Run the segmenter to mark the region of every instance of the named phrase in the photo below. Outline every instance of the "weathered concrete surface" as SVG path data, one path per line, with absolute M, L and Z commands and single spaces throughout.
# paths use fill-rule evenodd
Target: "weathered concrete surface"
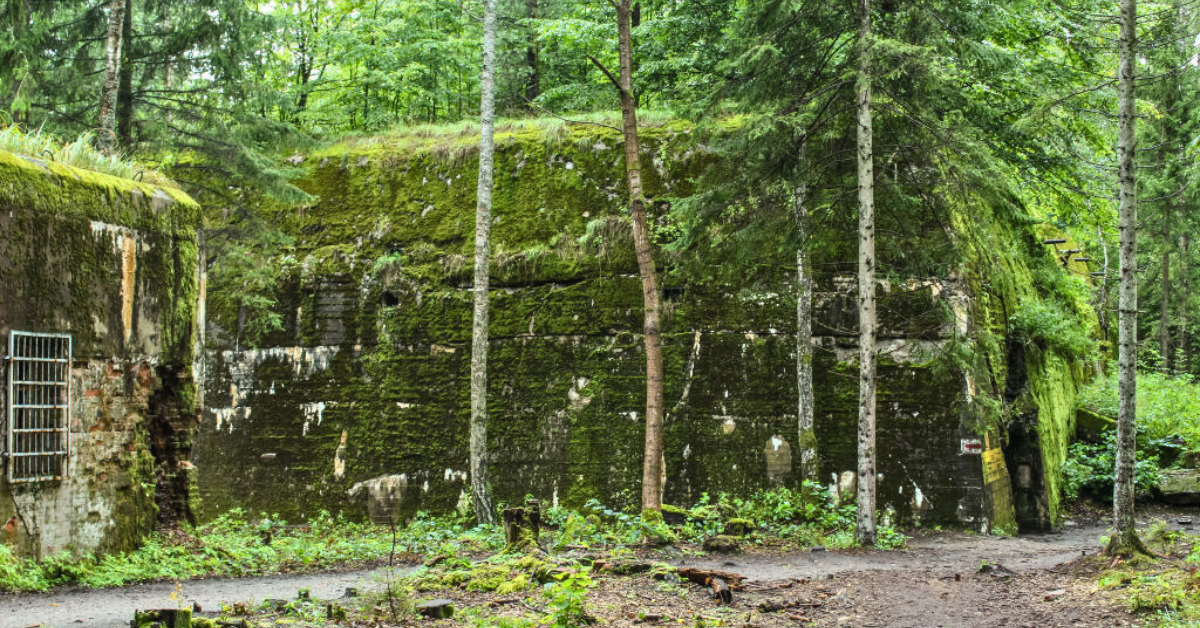
M 296 249 L 279 258 L 278 308 L 284 328 L 246 348 L 244 315 L 233 308 L 210 307 L 206 408 L 195 454 L 205 517 L 238 506 L 301 520 L 322 508 L 380 520 L 461 506 L 466 493 L 470 288 L 465 269 L 473 222 L 472 157 L 463 136 L 361 142 L 311 156 L 301 186 L 322 199 L 310 208 L 263 209 L 268 218 L 296 239 Z M 1050 298 L 1031 278 L 1031 268 L 1050 278 L 1065 274 L 1032 227 L 979 201 L 960 208 L 938 202 L 885 216 L 879 257 L 890 279 L 880 284 L 879 504 L 902 519 L 1015 531 L 1017 515 L 1032 529 L 1051 528 L 1058 519 L 1058 469 L 1074 426 L 1074 390 L 1083 368 L 1039 339 L 1013 337 L 1007 325 L 1016 308 Z M 499 137 L 490 358 L 490 447 L 497 499 L 514 504 L 530 493 L 550 504 L 582 505 L 593 497 L 613 507 L 636 506 L 642 470 L 644 389 L 639 288 L 623 212 L 619 138 L 602 130 L 565 129 L 563 138 L 520 127 Z M 797 485 L 800 452 L 796 422 L 792 251 L 783 239 L 755 261 L 710 258 L 707 265 L 746 269 L 744 278 L 680 273 L 665 276 L 666 502 L 691 505 L 705 493 L 747 494 L 764 487 Z M 854 467 L 857 381 L 852 230 L 835 215 L 814 238 L 815 413 L 820 481 L 832 487 Z M 645 129 L 647 191 L 657 199 L 686 194 L 707 153 L 681 140 L 687 128 L 671 123 Z M 667 232 L 674 228 L 663 204 L 653 207 L 654 219 Z M 1011 452 L 1005 416 L 1024 436 Z M 238 289 L 213 285 L 214 296 Z
M 1162 499 L 1165 503 L 1180 506 L 1200 506 L 1200 472 L 1195 469 L 1187 469 L 1185 470 L 1170 470 L 1162 472 L 1162 481 L 1160 487 Z
M 196 416 L 191 370 L 196 336 L 199 208 L 182 193 L 0 152 L 0 337 L 7 351 L 9 331 L 71 333 L 74 359 L 70 369 L 70 443 L 67 476 L 61 480 L 9 486 L 6 474 L 0 477 L 0 541 L 22 555 L 43 557 L 63 550 L 78 554 L 130 548 L 155 525 L 159 515 L 179 517 L 188 496 L 172 489 L 187 472 L 185 461 Z M 6 414 L 0 416 L 0 450 L 6 433 Z M 0 407 L 7 411 L 7 385 L 0 388 Z

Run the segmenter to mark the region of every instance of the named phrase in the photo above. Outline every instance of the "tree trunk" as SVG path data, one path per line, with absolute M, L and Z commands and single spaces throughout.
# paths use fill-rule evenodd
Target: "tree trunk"
M 174 55 L 167 55 L 164 59 L 165 68 L 164 71 L 164 78 L 166 86 L 169 90 L 174 87 Z M 165 4 L 162 9 L 163 13 L 160 22 L 161 29 L 165 32 L 170 32 L 171 25 L 170 14 L 170 4 Z
M 1171 375 L 1174 371 L 1174 365 L 1170 327 L 1170 295 L 1171 291 L 1170 270 L 1171 257 L 1170 250 L 1173 244 L 1171 230 L 1172 210 L 1173 200 L 1168 199 L 1164 203 L 1163 209 L 1161 275 L 1161 294 L 1159 330 L 1159 345 L 1161 362 L 1165 373 Z
M 1120 236 L 1119 341 L 1119 394 L 1114 501 L 1114 533 L 1107 549 L 1108 554 L 1125 555 L 1144 549 L 1137 534 L 1134 517 L 1135 499 L 1136 418 L 1137 316 L 1137 187 L 1135 163 L 1136 147 L 1136 106 L 1134 88 L 1136 61 L 1135 56 L 1137 15 L 1136 0 L 1120 0 L 1121 28 L 1119 42 L 1118 97 L 1119 223 Z
M 1103 256 L 1103 272 L 1099 302 L 1099 306 L 1097 309 L 1098 321 L 1102 337 L 1106 342 L 1110 340 L 1108 311 L 1109 305 L 1109 270 L 1110 264 L 1107 243 L 1102 227 L 1097 226 L 1098 240 L 1102 248 Z
M 20 66 L 8 69 L 10 73 L 16 70 L 16 76 L 12 76 L 9 91 L 1 108 L 10 112 L 12 126 L 24 125 L 27 121 L 29 104 L 23 101 L 21 95 L 24 90 L 27 76 L 20 76 Z M 15 34 L 30 33 L 30 10 L 24 1 L 8 3 L 10 26 Z
M 625 148 L 626 168 L 635 250 L 643 292 L 644 306 L 644 339 L 647 364 L 646 375 L 646 425 L 643 479 L 642 505 L 643 511 L 660 511 L 663 487 L 663 439 L 662 435 L 663 369 L 660 330 L 660 305 L 653 247 L 650 238 L 640 167 L 637 115 L 632 83 L 631 0 L 617 0 L 619 52 L 619 86 Z
M 133 66 L 130 62 L 132 43 L 132 24 L 133 0 L 126 0 L 127 4 L 122 23 L 122 48 L 117 99 L 117 118 L 116 133 L 120 147 L 127 150 L 131 147 L 132 143 L 133 94 L 132 83 Z
M 812 326 L 812 292 L 813 288 L 809 255 L 809 223 L 807 203 L 807 182 L 806 141 L 801 147 L 800 163 L 794 201 L 797 234 L 796 271 L 797 330 L 795 340 L 797 383 L 798 438 L 801 480 L 817 481 L 817 446 L 814 427 L 814 396 L 812 386 L 813 367 Z
M 172 55 L 166 55 L 163 60 L 164 66 L 164 79 L 167 90 L 170 91 L 174 88 L 175 67 L 174 69 L 175 57 Z M 169 4 L 165 4 L 162 8 L 162 16 L 160 22 L 160 27 L 163 32 L 170 32 L 171 27 L 170 10 L 171 8 Z M 173 122 L 173 109 L 168 109 L 165 113 L 166 120 L 169 124 Z M 261 114 L 265 118 L 265 113 Z
M 116 101 L 118 88 L 122 51 L 122 37 L 126 0 L 110 0 L 109 5 L 109 19 L 105 51 L 105 66 L 104 79 L 101 92 L 97 144 L 100 150 L 112 155 L 116 149 Z
M 858 436 L 857 517 L 856 538 L 862 546 L 874 545 L 876 538 L 875 512 L 876 506 L 876 445 L 875 422 L 876 398 L 875 329 L 876 325 L 873 160 L 871 49 L 872 43 L 870 0 L 859 0 L 860 22 L 858 37 L 859 70 L 857 80 L 858 146 L 859 260 L 860 383 Z
M 1191 269 L 1189 256 L 1190 240 L 1188 233 L 1183 233 L 1180 238 L 1181 266 L 1180 270 L 1182 291 L 1179 306 L 1179 321 L 1180 325 L 1179 340 L 1181 352 L 1180 363 L 1178 367 L 1181 372 L 1190 373 L 1192 368 L 1191 341 L 1191 336 L 1189 328 L 1189 318 L 1191 275 Z
M 473 501 L 476 518 L 483 523 L 494 523 L 495 519 L 488 474 L 487 427 L 488 418 L 487 399 L 487 363 L 489 324 L 490 234 L 494 169 L 494 127 L 496 23 L 497 19 L 496 0 L 484 0 L 483 56 L 481 78 L 481 132 L 477 192 L 474 286 L 474 309 L 471 370 L 470 474 Z
M 536 29 L 532 28 L 528 34 L 529 42 L 526 49 L 526 62 L 529 72 L 525 87 L 525 97 L 529 102 L 534 100 L 541 95 L 540 50 Z M 526 0 L 526 17 L 532 21 L 539 17 L 539 0 Z

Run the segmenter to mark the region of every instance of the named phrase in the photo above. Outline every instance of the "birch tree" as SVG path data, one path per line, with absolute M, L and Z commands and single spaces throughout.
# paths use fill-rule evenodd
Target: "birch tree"
M 108 25 L 105 49 L 105 58 L 104 79 L 101 92 L 99 115 L 99 134 L 97 140 L 98 146 L 103 152 L 111 154 L 116 151 L 116 103 L 119 84 L 126 5 L 126 0 L 110 0 L 109 5 Z
M 807 189 L 807 138 L 801 145 L 794 204 L 794 216 L 798 238 L 796 250 L 796 314 L 797 330 L 795 340 L 795 347 L 797 382 L 797 396 L 798 438 L 800 461 L 800 476 L 802 480 L 817 480 L 817 446 L 814 425 L 814 415 L 812 325 L 812 293 L 813 287 L 809 256 L 809 225 Z
M 857 515 L 856 538 L 862 546 L 874 545 L 876 538 L 875 512 L 876 492 L 876 436 L 875 432 L 876 382 L 875 330 L 876 326 L 875 289 L 874 195 L 871 74 L 872 33 L 870 0 L 859 0 L 860 20 L 858 38 L 857 110 L 859 230 L 859 312 L 860 378 L 858 434 Z
M 481 77 L 481 125 L 477 190 L 474 281 L 474 307 L 471 366 L 470 469 L 472 497 L 476 518 L 483 523 L 495 523 L 495 517 L 488 474 L 487 428 L 488 416 L 487 404 L 489 312 L 490 235 L 494 170 L 494 114 L 497 13 L 495 0 L 484 0 L 483 55 Z
M 1135 166 L 1136 146 L 1136 110 L 1135 93 L 1137 0 L 1120 0 L 1120 24 L 1118 78 L 1118 152 L 1120 271 L 1118 331 L 1119 352 L 1117 444 L 1114 495 L 1114 532 L 1106 551 L 1111 555 L 1125 555 L 1145 550 L 1137 534 L 1134 517 L 1135 499 L 1136 419 L 1137 317 L 1138 283 L 1137 268 L 1137 174 Z

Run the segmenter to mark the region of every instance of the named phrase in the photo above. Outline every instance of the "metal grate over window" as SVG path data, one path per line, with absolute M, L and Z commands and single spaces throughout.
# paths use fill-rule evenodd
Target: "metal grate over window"
M 72 353 L 72 338 L 66 334 L 49 334 L 12 331 L 10 335 L 8 348 L 7 477 L 11 483 L 26 483 L 61 479 L 67 474 L 70 407 L 70 372 Z

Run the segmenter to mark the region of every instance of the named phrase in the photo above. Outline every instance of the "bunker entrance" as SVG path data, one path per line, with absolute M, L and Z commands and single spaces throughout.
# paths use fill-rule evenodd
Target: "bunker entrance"
M 155 462 L 155 500 L 158 506 L 158 517 L 160 525 L 174 525 L 182 523 L 195 523 L 195 516 L 190 507 L 191 473 L 192 465 L 188 462 L 191 452 L 195 417 L 187 403 L 192 387 L 191 381 L 177 370 L 169 367 L 159 367 L 156 373 L 159 385 L 149 399 L 147 429 L 149 433 L 150 450 Z

